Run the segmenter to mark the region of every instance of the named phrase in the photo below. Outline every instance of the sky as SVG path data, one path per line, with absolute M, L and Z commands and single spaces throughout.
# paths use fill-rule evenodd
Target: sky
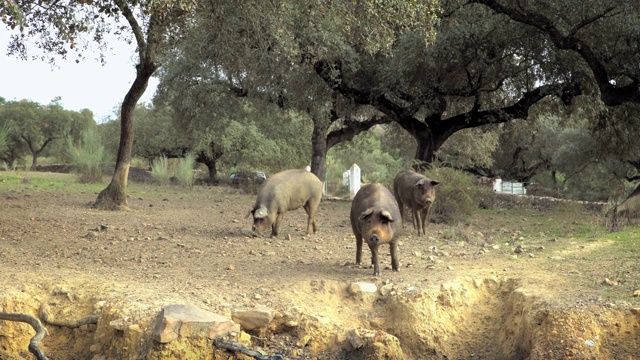
M 117 40 L 109 43 L 114 48 L 106 53 L 106 63 L 104 67 L 97 59 L 97 54 L 86 53 L 84 60 L 79 63 L 69 59 L 65 60 L 57 59 L 56 64 L 52 66 L 46 61 L 22 60 L 15 56 L 6 55 L 10 32 L 0 23 L 0 96 L 10 101 L 27 99 L 44 105 L 48 104 L 56 97 L 61 97 L 61 104 L 65 109 L 79 111 L 86 108 L 94 112 L 94 120 L 99 123 L 117 117 L 119 107 L 135 77 L 134 59 L 136 47 Z M 158 83 L 157 79 L 152 78 L 140 102 L 150 102 Z M 27 55 L 37 55 L 42 54 L 38 49 L 32 49 Z

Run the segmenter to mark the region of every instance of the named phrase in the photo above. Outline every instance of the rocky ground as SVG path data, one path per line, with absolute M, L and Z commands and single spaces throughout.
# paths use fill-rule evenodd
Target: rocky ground
M 639 302 L 633 295 L 638 282 L 627 280 L 640 275 L 637 256 L 604 251 L 611 243 L 603 234 L 604 217 L 579 207 L 561 207 L 544 211 L 529 209 L 479 211 L 464 223 L 454 225 L 430 224 L 428 236 L 419 238 L 409 226 L 400 244 L 400 272 L 391 272 L 388 250 L 381 251 L 382 276 L 373 278 L 373 269 L 354 265 L 355 245 L 348 218 L 350 202 L 326 200 L 321 204 L 318 218 L 321 229 L 316 235 L 305 235 L 306 215 L 302 209 L 286 215 L 280 237 L 253 236 L 247 214 L 255 197 L 226 186 L 197 186 L 192 189 L 136 184 L 129 185 L 130 212 L 102 212 L 89 208 L 99 189 L 68 183 L 69 175 L 51 174 L 46 186 L 27 179 L 13 186 L 11 176 L 0 171 L 0 311 L 26 313 L 40 317 L 44 305 L 51 319 L 70 321 L 94 314 L 100 316 L 97 323 L 75 327 L 46 325 L 49 333 L 40 346 L 53 359 L 134 359 L 227 358 L 228 353 L 213 348 L 211 338 L 186 334 L 164 345 L 153 339 L 157 313 L 167 306 L 179 304 L 231 318 L 241 310 L 263 309 L 268 320 L 253 330 L 235 315 L 238 326 L 234 340 L 269 354 L 280 352 L 288 359 L 402 359 L 631 359 L 640 353 Z M 0 321 L 0 359 L 33 358 L 25 349 L 33 332 L 27 325 Z

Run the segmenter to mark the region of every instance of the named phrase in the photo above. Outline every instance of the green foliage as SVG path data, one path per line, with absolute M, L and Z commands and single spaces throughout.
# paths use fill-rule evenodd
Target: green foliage
M 403 164 L 401 160 L 394 159 L 390 154 L 382 150 L 382 145 L 387 129 L 380 127 L 356 136 L 352 141 L 338 144 L 329 150 L 327 158 L 327 185 L 329 191 L 338 195 L 345 191 L 342 181 L 342 174 L 350 168 L 355 163 L 360 167 L 363 180 L 367 182 L 377 182 L 390 185 L 398 171 L 403 168 Z
M 0 155 L 2 155 L 8 148 L 9 123 L 7 122 L 3 124 L 0 124 Z
M 71 162 L 74 166 L 79 178 L 79 181 L 83 183 L 90 183 L 101 182 L 104 172 L 105 167 L 109 162 L 109 155 L 105 152 L 99 136 L 95 129 L 91 128 L 86 130 L 82 133 L 82 142 L 75 144 L 68 138 L 67 147 L 67 154 Z
M 152 168 L 151 173 L 154 181 L 160 185 L 169 185 L 171 178 L 171 174 L 169 166 L 169 162 L 165 155 L 154 160 L 152 164 Z
M 453 134 L 436 153 L 436 157 L 442 162 L 452 164 L 459 168 L 471 168 L 475 167 L 490 168 L 493 164 L 494 160 L 492 156 L 498 147 L 499 134 L 495 129 L 485 128 L 472 128 L 459 131 Z
M 0 151 L 0 159 L 11 164 L 31 155 L 32 163 L 37 163 L 44 156 L 50 157 L 59 162 L 67 161 L 67 140 L 77 143 L 82 142 L 82 135 L 85 130 L 95 125 L 92 112 L 86 109 L 80 112 L 66 110 L 61 107 L 56 99 L 49 105 L 45 106 L 26 100 L 0 103 L 0 128 L 6 131 L 4 151 Z
M 424 172 L 425 176 L 440 182 L 436 189 L 436 201 L 432 204 L 431 215 L 432 221 L 450 224 L 464 223 L 472 214 L 477 208 L 481 198 L 474 178 L 470 175 L 464 172 L 448 167 L 440 166 L 434 163 L 431 168 Z
M 192 187 L 194 179 L 194 172 L 195 158 L 193 154 L 188 154 L 183 158 L 179 159 L 179 162 L 176 173 L 176 177 L 179 184 L 186 187 Z
M 107 153 L 113 154 L 117 153 L 119 144 L 121 127 L 121 123 L 119 119 L 115 120 L 111 120 L 97 125 L 97 130 L 103 144 Z M 134 145 L 135 148 L 135 142 Z

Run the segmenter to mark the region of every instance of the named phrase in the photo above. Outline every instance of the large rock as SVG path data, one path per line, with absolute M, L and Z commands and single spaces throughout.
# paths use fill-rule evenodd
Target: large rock
M 266 327 L 270 323 L 274 317 L 274 313 L 273 310 L 266 308 L 256 308 L 254 309 L 238 309 L 232 311 L 232 319 L 241 325 L 243 329 L 248 330 L 252 330 L 258 328 Z
M 375 331 L 364 329 L 352 329 L 346 334 L 345 349 L 347 352 L 347 358 L 355 360 L 404 360 L 405 357 L 399 342 L 396 337 L 380 330 Z
M 201 336 L 205 336 L 211 339 L 224 335 L 230 332 L 240 332 L 240 326 L 228 318 L 196 307 L 184 305 L 170 305 L 161 310 L 156 319 L 156 324 L 152 336 L 155 341 L 161 343 L 167 343 L 180 337 Z
M 376 285 L 372 283 L 364 282 L 354 282 L 349 284 L 349 292 L 352 294 L 361 294 L 366 293 L 375 294 L 378 289 Z

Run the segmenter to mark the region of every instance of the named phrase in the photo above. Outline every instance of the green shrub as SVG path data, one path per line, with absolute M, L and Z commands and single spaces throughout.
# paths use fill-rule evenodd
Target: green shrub
M 193 187 L 194 177 L 194 172 L 193 172 L 195 161 L 195 156 L 192 154 L 188 154 L 184 158 L 180 159 L 177 169 L 176 176 L 178 183 L 183 186 L 189 187 Z
M 162 157 L 155 159 L 152 164 L 151 174 L 155 182 L 160 185 L 168 185 L 171 180 L 171 174 L 169 168 L 169 164 L 168 160 L 164 155 Z
M 9 126 L 8 122 L 1 126 L 0 127 L 0 154 L 4 153 L 7 150 L 8 146 L 8 142 Z
M 67 154 L 78 176 L 79 181 L 83 183 L 93 183 L 102 181 L 105 167 L 109 161 L 109 157 L 106 153 L 97 132 L 92 128 L 82 132 L 82 139 L 79 144 L 75 144 L 69 139 L 67 143 Z
M 439 223 L 456 224 L 470 217 L 479 204 L 481 197 L 481 191 L 476 184 L 474 177 L 467 173 L 437 164 L 433 164 L 424 174 L 431 179 L 441 182 L 436 188 L 436 201 L 433 203 L 431 211 L 431 220 Z

